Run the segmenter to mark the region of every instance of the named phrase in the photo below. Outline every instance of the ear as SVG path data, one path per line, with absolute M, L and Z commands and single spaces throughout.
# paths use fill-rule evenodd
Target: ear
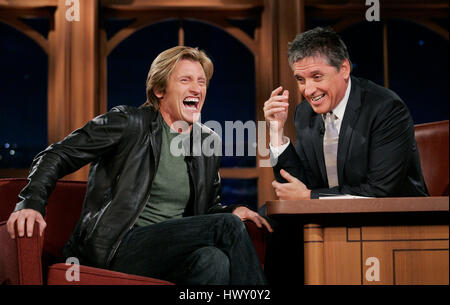
M 351 69 L 349 60 L 347 59 L 345 59 L 342 64 L 341 66 L 340 73 L 342 73 L 343 76 L 347 81 L 349 77 Z
M 162 99 L 164 96 L 164 92 L 162 91 L 158 91 L 160 90 L 153 89 L 153 92 L 155 96 L 159 99 Z

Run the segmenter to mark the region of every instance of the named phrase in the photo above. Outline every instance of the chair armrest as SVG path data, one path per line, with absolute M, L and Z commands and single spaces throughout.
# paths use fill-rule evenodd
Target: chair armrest
M 248 233 L 251 239 L 255 249 L 259 257 L 261 263 L 264 267 L 265 256 L 266 250 L 266 243 L 267 233 L 268 231 L 264 228 L 258 228 L 254 222 L 250 221 L 244 221 Z
M 79 276 L 78 280 L 69 281 L 66 277 L 67 271 L 74 265 L 67 265 L 64 263 L 58 263 L 49 267 L 47 284 L 50 285 L 174 285 L 173 283 L 158 279 L 119 272 L 115 271 L 80 265 L 78 267 Z
M 0 222 L 0 277 L 0 285 L 7 284 L 19 284 L 19 277 L 17 257 L 17 248 L 15 240 L 12 240 L 9 235 L 6 228 L 6 221 L 2 221 L 4 222 Z
M 43 285 L 42 266 L 42 259 L 43 237 L 39 236 L 39 224 L 35 222 L 34 233 L 32 237 L 18 237 L 17 228 L 15 226 L 16 236 L 14 240 L 10 238 L 6 228 L 6 222 L 0 222 L 0 242 L 2 246 L 0 249 L 0 283 L 7 284 L 32 285 Z

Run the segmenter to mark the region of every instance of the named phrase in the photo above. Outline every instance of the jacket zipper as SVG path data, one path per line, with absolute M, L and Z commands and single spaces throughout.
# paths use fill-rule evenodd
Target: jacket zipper
M 186 162 L 188 163 L 187 169 L 188 167 L 188 173 L 193 185 L 193 205 L 194 215 L 196 215 L 198 214 L 197 207 L 199 205 L 195 204 L 197 195 L 196 194 L 197 187 L 196 185 L 196 181 L 193 176 L 192 169 L 193 171 L 193 157 L 191 157 L 190 162 Z
M 156 174 L 156 172 L 157 168 L 156 167 L 149 183 L 148 195 L 147 193 L 146 199 L 143 204 L 142 204 L 130 226 L 121 235 L 117 244 L 113 249 L 108 257 L 107 261 L 106 262 L 106 267 L 107 265 L 108 267 L 121 244 L 122 241 L 126 233 L 128 233 L 133 227 L 138 218 L 142 212 L 146 205 L 146 204 L 150 198 L 152 182 L 153 181 Z M 155 166 L 156 164 L 156 157 L 155 152 L 153 149 L 154 145 L 152 138 L 150 136 L 150 140 L 153 152 L 154 160 L 153 159 Z
M 91 228 L 91 232 L 83 239 L 85 240 L 89 240 L 91 236 L 92 236 L 96 229 L 101 218 L 105 212 L 109 207 L 112 201 L 110 199 L 109 202 L 103 207 L 99 213 L 92 229 Z

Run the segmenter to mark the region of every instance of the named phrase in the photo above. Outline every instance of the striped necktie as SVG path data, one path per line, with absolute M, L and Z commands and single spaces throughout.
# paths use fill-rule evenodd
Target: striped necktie
M 339 185 L 338 181 L 337 168 L 337 154 L 339 134 L 334 124 L 336 117 L 331 111 L 324 116 L 325 122 L 325 132 L 324 136 L 323 145 L 324 156 L 327 174 L 329 188 Z

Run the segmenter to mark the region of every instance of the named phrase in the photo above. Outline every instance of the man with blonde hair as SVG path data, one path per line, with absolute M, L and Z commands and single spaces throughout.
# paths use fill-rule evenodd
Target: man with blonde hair
M 85 200 L 80 218 L 63 251 L 66 257 L 76 257 L 84 264 L 134 274 L 159 278 L 179 284 L 265 284 L 266 280 L 257 255 L 242 221 L 249 220 L 272 231 L 266 220 L 244 206 L 234 205 L 223 206 L 220 201 L 220 179 L 219 174 L 220 156 L 210 153 L 194 157 L 189 154 L 189 147 L 193 145 L 193 126 L 200 131 L 200 140 L 218 135 L 196 121 L 205 100 L 206 90 L 213 73 L 213 64 L 204 52 L 194 48 L 179 46 L 162 52 L 152 63 L 147 80 L 147 102 L 139 108 L 120 105 L 97 117 L 59 142 L 51 145 L 35 157 L 29 177 L 29 182 L 19 195 L 20 200 L 8 221 L 8 232 L 14 238 L 14 225 L 17 221 L 18 235 L 32 235 L 34 221 L 38 222 L 42 233 L 46 225 L 43 217 L 47 200 L 58 179 L 80 168 L 86 164 L 91 163 Z M 186 153 L 180 157 L 171 153 L 171 141 L 176 137 L 182 137 L 182 145 Z M 180 121 L 185 128 L 180 131 L 177 126 Z

